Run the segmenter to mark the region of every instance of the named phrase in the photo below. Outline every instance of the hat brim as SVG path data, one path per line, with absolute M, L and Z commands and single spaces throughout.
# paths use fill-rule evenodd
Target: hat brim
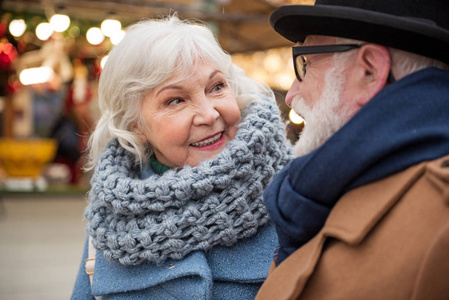
M 360 40 L 379 44 L 419 54 L 449 63 L 449 31 L 437 26 L 435 23 L 425 20 L 400 17 L 384 13 L 349 7 L 326 5 L 307 6 L 303 5 L 291 5 L 278 8 L 270 17 L 270 23 L 274 30 L 292 42 L 303 42 L 307 35 L 318 35 L 335 36 Z

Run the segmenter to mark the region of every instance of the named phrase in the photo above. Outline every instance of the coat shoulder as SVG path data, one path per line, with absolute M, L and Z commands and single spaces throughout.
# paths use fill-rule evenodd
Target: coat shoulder
M 419 164 L 380 180 L 357 188 L 344 195 L 332 210 L 323 228 L 313 239 L 297 250 L 277 267 L 273 269 L 259 292 L 257 299 L 269 299 L 272 295 L 279 299 L 295 299 L 300 295 L 302 299 L 439 299 L 449 293 L 449 286 L 445 280 L 449 275 L 449 253 L 447 249 L 449 241 L 449 155 L 440 159 Z

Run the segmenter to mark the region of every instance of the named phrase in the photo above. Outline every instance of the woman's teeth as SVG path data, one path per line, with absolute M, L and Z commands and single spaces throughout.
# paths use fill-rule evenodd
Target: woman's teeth
M 224 132 L 220 132 L 220 133 L 212 137 L 202 141 L 190 144 L 192 145 L 190 146 L 197 147 L 203 147 L 214 143 L 220 139 L 222 137 L 223 133 Z

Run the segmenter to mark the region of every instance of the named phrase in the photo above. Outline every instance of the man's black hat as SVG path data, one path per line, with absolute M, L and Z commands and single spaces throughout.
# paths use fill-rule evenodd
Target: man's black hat
M 302 5 L 289 5 L 278 8 L 270 17 L 270 23 L 277 32 L 292 42 L 303 42 L 307 35 L 318 35 L 335 36 L 360 40 L 379 44 L 419 54 L 449 63 L 449 0 L 317 0 L 314 6 Z

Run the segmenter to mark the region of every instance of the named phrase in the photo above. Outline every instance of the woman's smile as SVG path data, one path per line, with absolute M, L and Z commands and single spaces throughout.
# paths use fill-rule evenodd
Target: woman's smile
M 223 135 L 225 131 L 222 131 L 215 134 L 197 142 L 191 144 L 189 145 L 196 148 L 199 150 L 208 151 L 215 150 L 219 148 L 223 145 L 224 141 Z

